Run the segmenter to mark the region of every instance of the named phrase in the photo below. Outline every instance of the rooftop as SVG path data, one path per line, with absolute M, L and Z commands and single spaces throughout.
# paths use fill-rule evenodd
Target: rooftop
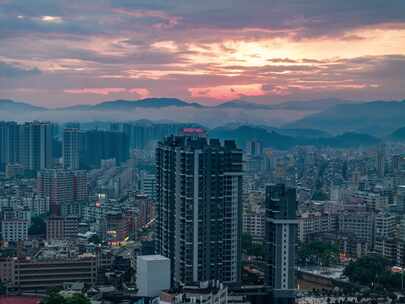
M 40 303 L 41 298 L 37 297 L 13 296 L 8 296 L 6 297 L 0 296 L 0 304 L 35 304 Z
M 144 255 L 142 256 L 143 255 L 137 257 L 143 260 L 150 261 L 156 261 L 169 260 L 169 259 L 161 255 Z

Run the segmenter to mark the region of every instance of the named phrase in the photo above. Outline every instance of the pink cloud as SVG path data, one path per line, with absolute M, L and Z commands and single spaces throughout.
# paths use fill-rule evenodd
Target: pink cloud
M 189 88 L 190 93 L 193 98 L 210 98 L 220 100 L 224 100 L 237 99 L 243 96 L 262 96 L 267 93 L 263 90 L 263 84 L 243 84 L 241 85 L 224 85 L 208 87 L 200 88 Z
M 145 88 L 133 88 L 128 90 L 129 93 L 133 93 L 137 95 L 141 98 L 145 98 L 150 96 L 150 94 L 151 94 L 149 90 Z
M 150 92 L 148 89 L 144 88 L 129 88 L 131 89 L 117 87 L 111 88 L 105 87 L 107 88 L 86 88 L 70 89 L 66 89 L 65 88 L 64 93 L 73 94 L 88 94 L 103 95 L 107 95 L 119 93 L 126 93 L 135 94 L 140 98 L 145 98 L 149 96 L 150 96 Z
M 80 88 L 78 89 L 68 89 L 64 90 L 65 93 L 74 94 L 89 94 L 104 95 L 108 95 L 114 93 L 119 93 L 126 92 L 126 89 L 124 88 Z

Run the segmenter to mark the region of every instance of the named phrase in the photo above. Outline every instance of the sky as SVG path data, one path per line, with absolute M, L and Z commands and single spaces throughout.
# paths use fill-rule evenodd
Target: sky
M 79 104 L 88 104 L 117 99 L 138 99 L 150 97 L 175 97 L 208 105 L 238 99 L 270 104 L 291 100 L 312 100 L 332 97 L 353 100 L 397 100 L 405 98 L 405 1 L 401 0 L 174 0 L 93 0 L 89 1 L 27 0 L 0 0 L 0 98 L 8 98 L 54 108 Z

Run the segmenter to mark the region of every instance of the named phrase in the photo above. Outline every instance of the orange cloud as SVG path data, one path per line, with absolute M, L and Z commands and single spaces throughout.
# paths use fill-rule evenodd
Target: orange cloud
M 138 97 L 143 98 L 150 96 L 150 92 L 148 89 L 144 88 L 133 88 L 129 89 L 123 88 L 81 88 L 77 89 L 68 89 L 64 90 L 65 93 L 74 94 L 89 94 L 104 95 L 108 95 L 116 93 L 127 93 L 136 94 Z
M 151 94 L 149 90 L 145 88 L 133 88 L 128 90 L 129 93 L 134 93 L 140 97 L 141 98 L 145 98 L 149 96 L 151 95 L 149 94 Z
M 68 89 L 64 90 L 65 93 L 74 94 L 89 94 L 104 95 L 108 95 L 112 93 L 121 93 L 126 91 L 126 89 L 124 88 L 81 88 L 79 89 Z
M 208 87 L 200 88 L 189 88 L 189 92 L 191 93 L 191 97 L 196 98 L 210 98 L 220 100 L 226 100 L 235 99 L 239 98 L 243 96 L 262 96 L 267 93 L 263 90 L 263 84 L 244 84 L 242 85 L 224 85 Z
M 379 56 L 389 54 L 405 54 L 405 29 L 363 29 L 351 32 L 349 37 L 356 37 L 359 39 L 338 39 L 334 37 L 327 38 L 323 37 L 319 38 L 298 40 L 292 40 L 288 37 L 267 38 L 255 40 L 244 39 L 236 40 L 232 39 L 219 42 L 203 43 L 191 43 L 187 45 L 191 54 L 185 55 L 190 62 L 210 66 L 214 65 L 218 68 L 233 66 L 246 67 L 261 67 L 270 64 L 274 64 L 273 60 L 280 58 L 288 58 L 291 60 L 301 60 L 304 58 L 314 58 L 320 60 L 335 60 L 339 58 L 344 59 L 354 58 L 364 56 Z M 284 62 L 283 65 L 289 65 L 289 62 Z M 310 65 L 312 63 L 301 63 Z

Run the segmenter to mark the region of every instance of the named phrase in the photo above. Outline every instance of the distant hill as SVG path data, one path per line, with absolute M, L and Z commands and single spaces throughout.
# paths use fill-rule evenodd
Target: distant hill
M 329 98 L 325 99 L 312 100 L 300 101 L 289 101 L 277 104 L 270 106 L 274 109 L 296 110 L 299 111 L 319 111 L 328 109 L 337 105 L 344 104 L 351 104 L 355 102 L 351 101 L 333 98 Z
M 323 131 L 315 129 L 296 129 L 282 128 L 264 127 L 268 130 L 276 132 L 282 135 L 283 135 L 300 138 L 319 138 L 330 137 L 331 135 L 330 133 Z
M 203 107 L 197 103 L 190 103 L 174 98 L 146 98 L 148 99 L 136 100 L 122 100 L 108 101 L 97 104 L 91 107 L 90 109 L 95 110 L 127 110 L 135 108 L 153 108 L 172 107 L 170 106 L 179 107 Z
M 370 146 L 378 144 L 381 140 L 373 136 L 365 134 L 350 132 L 340 135 L 336 136 L 327 138 L 320 138 L 312 140 L 312 144 L 316 146 L 321 146 L 339 148 L 349 148 L 365 146 Z
M 42 111 L 47 109 L 45 108 L 44 108 L 32 105 L 28 103 L 22 102 L 17 102 L 12 100 L 4 99 L 0 99 L 0 111 L 8 111 L 12 112 L 23 111 Z
M 294 138 L 277 133 L 272 131 L 268 131 L 264 128 L 248 126 L 242 126 L 235 129 L 219 128 L 214 129 L 209 132 L 209 136 L 222 139 L 235 139 L 239 146 L 244 147 L 249 140 L 256 139 L 260 139 L 265 147 L 273 147 L 279 149 L 287 149 L 290 147 L 294 146 L 295 142 Z
M 299 145 L 308 145 L 339 148 L 345 148 L 376 145 L 381 141 L 377 138 L 366 134 L 352 133 L 346 133 L 336 136 L 320 137 L 316 138 L 312 137 L 293 136 L 283 135 L 277 132 L 260 127 L 246 126 L 242 126 L 235 128 L 217 128 L 209 131 L 209 136 L 210 136 L 222 139 L 235 139 L 239 146 L 244 147 L 249 140 L 258 139 L 262 142 L 265 147 L 280 149 L 287 149 Z M 319 133 L 323 135 L 325 133 Z
M 283 127 L 294 128 L 307 128 L 318 129 L 332 133 L 349 132 L 357 132 L 380 136 L 389 134 L 396 129 L 403 126 L 405 122 L 405 101 L 376 101 L 372 102 L 351 104 L 340 104 L 333 107 L 286 125 Z
M 389 139 L 397 141 L 405 141 L 405 127 L 403 127 L 396 130 L 389 135 Z
M 313 100 L 299 101 L 288 101 L 276 104 L 263 104 L 251 102 L 250 101 L 238 100 L 227 101 L 214 107 L 221 108 L 228 108 L 251 109 L 272 109 L 283 110 L 306 111 L 321 111 L 332 107 L 341 104 L 346 104 L 355 103 L 352 101 L 350 101 L 333 98 L 326 99 Z
M 18 102 L 7 99 L 0 99 L 0 109 L 3 119 L 40 119 L 44 117 L 49 120 L 54 115 L 57 120 L 62 120 L 66 117 L 76 120 L 86 120 L 90 117 L 94 120 L 114 120 L 149 119 L 153 121 L 192 121 L 210 126 L 216 126 L 232 122 L 233 129 L 247 125 L 257 124 L 268 133 L 273 135 L 265 135 L 272 140 L 277 140 L 280 146 L 288 145 L 292 138 L 301 140 L 306 139 L 329 138 L 333 135 L 345 133 L 358 133 L 387 138 L 396 130 L 405 126 L 405 101 L 378 101 L 362 103 L 355 103 L 334 98 L 312 101 L 294 101 L 267 105 L 241 100 L 233 100 L 214 106 L 209 106 L 173 98 L 147 98 L 139 100 L 119 100 L 107 101 L 92 105 L 87 104 L 58 108 L 47 108 L 35 106 L 25 102 Z M 177 109 L 192 109 L 185 115 Z M 228 127 L 220 130 L 221 132 L 231 133 Z M 286 123 L 276 128 L 268 125 Z M 137 111 L 140 109 L 154 109 L 157 111 Z M 298 120 L 293 121 L 295 117 L 304 117 Z M 115 116 L 109 113 L 117 112 Z
M 232 108 L 237 109 L 271 109 L 272 107 L 273 106 L 262 104 L 260 104 L 252 102 L 240 100 L 231 100 L 233 101 L 228 101 L 217 105 L 214 107 L 219 108 L 228 109 Z
M 247 126 L 254 128 L 258 128 L 263 129 L 269 132 L 275 132 L 279 134 L 293 137 L 306 138 L 318 138 L 329 137 L 332 135 L 327 132 L 315 129 L 299 129 L 279 128 L 270 126 L 262 125 L 254 125 L 250 124 Z M 229 123 L 220 127 L 219 129 L 229 130 L 236 129 L 247 125 L 243 123 Z

